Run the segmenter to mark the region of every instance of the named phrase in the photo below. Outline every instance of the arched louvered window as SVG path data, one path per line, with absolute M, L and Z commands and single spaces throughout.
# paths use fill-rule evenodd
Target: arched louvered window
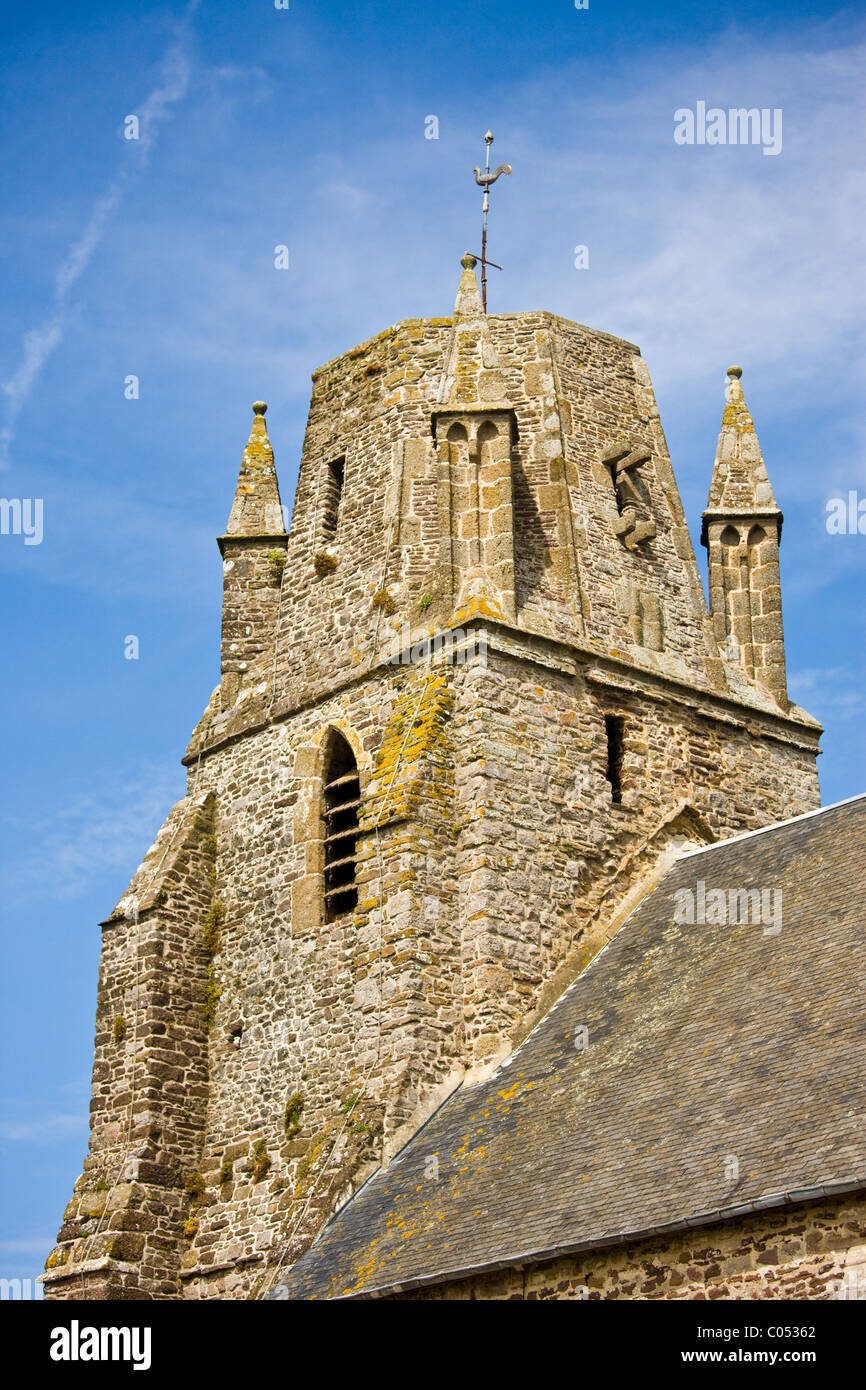
M 324 768 L 324 889 L 325 919 L 331 921 L 357 906 L 356 859 L 360 789 L 357 765 L 350 745 L 340 733 L 333 729 L 329 735 Z

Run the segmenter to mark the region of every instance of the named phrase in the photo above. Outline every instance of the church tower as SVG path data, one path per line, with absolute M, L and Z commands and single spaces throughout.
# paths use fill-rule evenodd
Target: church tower
M 221 678 L 185 753 L 189 786 L 103 929 L 90 1147 L 45 1277 L 48 1298 L 261 1297 L 315 1237 L 327 1219 L 459 1087 L 471 1087 L 512 1051 L 597 953 L 676 853 L 816 808 L 819 725 L 785 698 L 776 550 L 781 522 L 737 380 L 733 378 L 708 510 L 712 613 L 705 599 L 647 368 L 634 344 L 543 311 L 486 315 L 467 254 L 452 315 L 403 321 L 318 368 L 314 382 L 290 529 L 286 535 L 262 402 L 257 403 L 222 549 L 224 584 Z

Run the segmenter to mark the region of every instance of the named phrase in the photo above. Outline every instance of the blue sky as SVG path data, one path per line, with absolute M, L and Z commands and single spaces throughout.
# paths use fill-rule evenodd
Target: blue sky
M 854 489 L 866 499 L 863 402 L 865 24 L 858 6 L 756 2 L 737 7 L 564 0 L 498 4 L 270 3 L 46 4 L 4 9 L 0 239 L 5 286 L 0 313 L 0 495 L 44 500 L 43 543 L 2 535 L 4 793 L 0 806 L 4 962 L 0 1110 L 0 1276 L 38 1274 L 85 1154 L 100 920 L 110 911 L 185 782 L 178 758 L 218 678 L 221 571 L 214 537 L 224 529 L 254 399 L 265 398 L 284 500 L 291 502 L 313 368 L 403 317 L 450 313 L 464 250 L 479 250 L 479 199 L 472 175 L 488 125 L 515 175 L 493 189 L 491 311 L 546 308 L 640 343 L 651 372 L 696 548 L 730 363 L 737 363 L 784 516 L 783 593 L 791 694 L 826 724 L 821 772 L 825 803 L 866 789 L 863 596 L 866 536 L 827 534 L 826 501 Z M 676 146 L 673 112 L 698 103 L 782 109 L 783 149 L 775 158 L 752 146 Z M 141 140 L 123 140 L 124 117 L 138 113 Z M 274 270 L 274 246 L 289 246 L 290 270 Z M 139 636 L 140 660 L 123 659 L 126 635 Z M 574 246 L 589 246 L 589 270 L 574 269 Z M 140 378 L 139 400 L 123 397 L 128 374 Z M 424 139 L 427 116 L 439 118 L 439 139 Z

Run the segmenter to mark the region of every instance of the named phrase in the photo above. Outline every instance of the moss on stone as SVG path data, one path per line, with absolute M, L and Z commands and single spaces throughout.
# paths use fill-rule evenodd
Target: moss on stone
M 112 1032 L 114 1041 L 119 1044 L 123 1040 L 126 1035 L 127 1029 L 126 1021 L 123 1015 L 117 1015 L 114 1020 Z
M 280 580 L 287 561 L 286 554 L 280 550 L 272 550 L 267 553 L 266 558 L 268 565 L 271 579 L 275 582 Z
M 284 1113 L 284 1131 L 287 1139 L 291 1139 L 298 1133 L 305 1102 L 302 1093 L 293 1093 L 287 1100 Z
M 205 999 L 204 1014 L 206 1026 L 209 1027 L 213 1024 L 216 1014 L 217 1003 L 223 992 L 223 988 L 218 981 L 214 964 L 211 962 L 208 967 L 207 978 L 205 988 Z
M 196 1170 L 191 1170 L 186 1175 L 184 1179 L 184 1190 L 187 1195 L 199 1203 L 205 1195 L 205 1181 L 202 1174 Z
M 315 573 L 320 577 L 335 570 L 338 566 L 338 561 L 336 557 L 327 552 L 323 551 L 316 554 L 313 562 Z
M 374 593 L 372 600 L 372 605 L 380 609 L 387 614 L 393 614 L 396 610 L 396 603 L 388 590 L 383 588 Z
M 221 944 L 220 933 L 220 928 L 225 916 L 225 909 L 222 903 L 214 900 L 206 918 L 203 932 L 202 943 L 205 951 L 212 956 L 218 953 Z
M 271 1160 L 268 1154 L 265 1138 L 260 1138 L 253 1146 L 253 1155 L 252 1176 L 253 1182 L 258 1182 L 266 1175 L 271 1166 Z

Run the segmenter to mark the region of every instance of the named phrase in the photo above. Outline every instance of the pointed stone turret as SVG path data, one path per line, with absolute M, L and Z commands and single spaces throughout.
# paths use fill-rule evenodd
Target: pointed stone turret
M 254 420 L 242 461 L 235 496 L 225 535 L 217 539 L 223 556 L 224 581 L 221 666 L 221 704 L 224 709 L 236 703 L 251 666 L 273 640 L 287 541 L 273 454 L 264 419 L 267 407 L 263 401 L 253 403 Z
M 781 516 L 766 469 L 753 420 L 746 403 L 741 382 L 742 370 L 739 366 L 728 368 L 728 385 L 707 510 L 704 514 L 705 521 L 715 513 Z
M 731 367 L 707 510 L 703 513 L 702 542 L 708 550 L 710 605 L 715 633 L 724 657 L 742 666 L 748 675 L 765 687 L 784 708 L 787 698 L 779 564 L 779 546 L 783 518 L 771 486 L 753 422 L 741 386 L 742 368 Z
M 466 253 L 461 260 L 463 271 L 458 289 L 454 311 L 455 318 L 475 318 L 483 316 L 483 306 L 475 272 L 475 267 L 477 263 L 476 257 L 470 253 Z
M 227 536 L 243 536 L 276 535 L 285 533 L 273 454 L 264 418 L 268 407 L 263 401 L 253 403 L 254 419 L 249 439 L 242 459 L 235 497 L 226 531 Z

